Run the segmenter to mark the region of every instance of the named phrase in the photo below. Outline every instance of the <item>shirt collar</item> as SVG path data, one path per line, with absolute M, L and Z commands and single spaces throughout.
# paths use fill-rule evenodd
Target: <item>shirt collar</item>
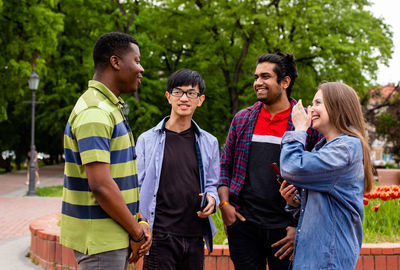
M 122 105 L 125 103 L 121 97 L 116 97 L 112 91 L 107 88 L 104 84 L 98 81 L 94 80 L 89 80 L 88 85 L 89 88 L 93 88 L 97 90 L 107 97 L 112 103 L 116 105 L 119 103 Z
M 170 116 L 167 116 L 159 123 L 154 127 L 155 131 L 165 132 L 165 123 L 169 120 Z M 193 127 L 195 132 L 198 136 L 200 135 L 202 130 L 200 128 L 194 120 L 192 118 L 191 123 L 192 121 L 192 127 Z
M 292 107 L 290 106 L 289 108 L 274 115 L 272 120 L 279 120 L 289 118 L 290 112 L 291 114 Z M 265 116 L 267 120 L 271 119 L 271 113 L 262 106 L 261 107 L 262 114 L 261 112 L 260 114 Z
M 317 151 L 325 145 L 325 144 L 334 142 L 335 141 L 341 137 L 346 136 L 346 134 L 344 133 L 339 134 L 337 137 L 336 137 L 330 141 L 328 142 L 327 142 L 325 137 L 322 137 L 321 140 L 318 141 L 315 146 L 315 150 Z

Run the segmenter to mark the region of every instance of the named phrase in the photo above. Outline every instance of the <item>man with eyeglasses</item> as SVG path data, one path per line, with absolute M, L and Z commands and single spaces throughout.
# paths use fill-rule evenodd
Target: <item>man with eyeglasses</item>
M 171 114 L 154 127 L 139 136 L 137 144 L 137 152 L 140 192 L 140 209 L 149 222 L 153 232 L 153 243 L 148 255 L 144 256 L 144 269 L 167 269 L 202 270 L 204 263 L 204 238 L 210 253 L 212 250 L 212 239 L 216 232 L 216 228 L 210 216 L 215 210 L 218 200 L 217 189 L 219 170 L 219 154 L 218 141 L 214 136 L 203 130 L 192 120 L 196 108 L 201 106 L 204 101 L 205 84 L 201 76 L 195 71 L 187 69 L 182 69 L 173 73 L 167 80 L 166 98 L 171 105 Z M 202 198 L 205 199 L 204 208 L 201 207 Z
M 136 261 L 151 248 L 151 231 L 146 221 L 140 221 L 143 217 L 139 211 L 139 191 L 136 164 L 135 146 L 132 134 L 122 112 L 123 101 L 119 94 L 136 92 L 140 84 L 144 70 L 140 63 L 139 43 L 129 34 L 113 32 L 102 35 L 97 40 L 93 50 L 94 70 L 93 79 L 89 81 L 88 88 L 79 98 L 70 115 L 64 133 L 65 168 L 60 239 L 61 244 L 74 250 L 74 254 L 81 270 L 94 269 L 110 269 L 127 270 L 129 262 Z

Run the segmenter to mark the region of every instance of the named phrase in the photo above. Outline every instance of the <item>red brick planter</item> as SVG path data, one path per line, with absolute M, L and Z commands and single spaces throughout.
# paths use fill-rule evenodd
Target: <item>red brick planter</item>
M 379 184 L 380 186 L 389 185 L 400 185 L 400 169 L 377 169 L 376 172 L 377 170 Z
M 71 270 L 79 269 L 74 257 L 72 250 L 63 246 L 59 242 L 59 237 L 60 229 L 57 224 L 59 219 L 59 214 L 50 214 L 32 221 L 30 225 L 31 235 L 31 240 L 30 257 L 35 261 L 44 269 Z M 381 244 L 363 244 L 360 257 L 355 270 L 396 270 L 400 269 L 400 243 L 385 243 Z M 214 250 L 210 255 L 206 252 L 204 270 L 233 270 L 234 268 L 229 256 L 229 250 L 227 246 L 223 245 L 215 245 Z M 140 261 L 135 269 L 142 270 L 142 262 Z

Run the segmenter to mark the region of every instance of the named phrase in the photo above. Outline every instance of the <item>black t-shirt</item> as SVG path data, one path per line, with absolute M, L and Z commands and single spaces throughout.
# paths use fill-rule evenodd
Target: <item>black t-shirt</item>
M 154 231 L 164 232 L 184 236 L 202 236 L 207 219 L 200 219 L 196 213 L 200 207 L 200 198 L 198 194 L 201 192 L 200 185 L 199 167 L 195 147 L 195 139 L 194 128 L 178 133 L 165 129 L 166 137 L 159 187 L 157 194 L 157 200 L 154 227 Z
M 247 166 L 245 183 L 239 195 L 239 200 L 238 204 L 240 207 L 239 212 L 249 221 L 268 229 L 282 228 L 291 225 L 296 225 L 291 216 L 284 209 L 286 203 L 279 191 L 280 186 L 276 179 L 276 177 L 269 165 L 273 162 L 279 163 L 280 157 L 280 144 L 282 136 L 286 130 L 287 124 L 291 109 L 290 108 L 277 114 L 271 119 L 270 113 L 262 107 L 256 123 L 253 134 Z

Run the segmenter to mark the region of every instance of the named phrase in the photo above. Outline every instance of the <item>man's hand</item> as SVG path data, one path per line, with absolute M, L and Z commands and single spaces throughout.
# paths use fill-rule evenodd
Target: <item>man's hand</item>
M 128 263 L 135 263 L 144 255 L 140 255 L 139 253 L 139 249 L 144 245 L 146 241 L 146 237 L 142 237 L 144 238 L 139 242 L 136 242 L 130 239 L 129 241 L 130 243 L 130 247 L 132 252 L 130 258 L 128 259 Z
M 296 196 L 296 195 L 298 192 L 295 186 L 286 184 L 288 183 L 284 180 L 281 185 L 279 190 L 281 194 L 281 195 L 286 201 L 289 205 L 296 208 L 300 206 L 300 202 Z
M 244 222 L 246 220 L 240 213 L 236 211 L 235 207 L 230 204 L 227 204 L 222 207 L 221 212 L 222 217 L 224 224 L 224 229 L 227 237 L 228 235 L 227 230 L 227 226 L 229 226 L 233 224 L 236 221 L 237 217 L 240 221 Z
M 236 220 L 237 218 L 243 222 L 246 220 L 240 213 L 236 211 L 235 207 L 230 204 L 229 204 L 229 187 L 227 186 L 220 186 L 218 189 L 218 194 L 221 202 L 228 202 L 228 203 L 226 203 L 220 208 L 222 217 L 224 224 L 224 228 L 227 238 L 228 236 L 227 229 L 226 227 L 233 224 Z
M 140 257 L 144 256 L 150 249 L 151 248 L 152 240 L 152 233 L 150 228 L 147 224 L 143 223 L 138 224 L 140 225 L 143 230 L 143 231 L 145 234 L 145 240 L 146 240 L 142 246 L 140 248 L 138 252 Z
M 198 211 L 197 213 L 198 217 L 203 218 L 205 218 L 212 214 L 214 211 L 216 202 L 214 198 L 209 194 L 207 192 L 207 206 L 202 210 L 204 211 Z M 199 194 L 200 198 L 201 197 L 205 195 L 202 193 Z
M 275 257 L 279 257 L 279 259 L 282 259 L 286 257 L 290 254 L 293 254 L 290 258 L 291 261 L 293 259 L 293 255 L 294 245 L 296 233 L 296 228 L 294 227 L 288 226 L 287 228 L 286 226 L 287 234 L 284 238 L 273 244 L 270 246 L 275 247 L 282 246 L 274 255 Z

